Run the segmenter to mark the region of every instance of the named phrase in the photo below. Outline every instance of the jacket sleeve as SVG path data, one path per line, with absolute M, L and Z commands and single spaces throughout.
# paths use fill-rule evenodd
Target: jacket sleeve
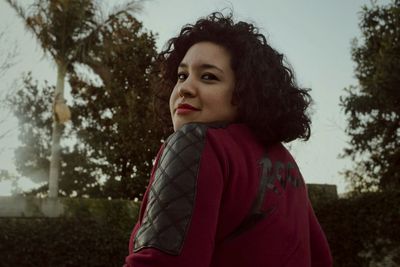
M 131 253 L 126 259 L 126 266 L 133 267 L 176 266 L 174 267 L 185 266 L 202 267 L 210 265 L 214 244 L 220 204 L 223 188 L 223 173 L 221 165 L 213 146 L 207 142 L 207 127 L 200 124 L 187 124 L 174 134 L 167 140 L 154 174 L 154 179 L 150 187 L 147 204 L 145 208 L 144 215 L 135 234 Z
M 333 266 L 333 261 L 328 243 L 324 233 L 318 221 L 312 208 L 311 203 L 309 203 L 309 214 L 310 236 L 311 262 L 311 267 L 329 267 Z

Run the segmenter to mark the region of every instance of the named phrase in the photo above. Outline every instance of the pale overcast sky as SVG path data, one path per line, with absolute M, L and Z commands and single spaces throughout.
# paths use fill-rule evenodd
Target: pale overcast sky
M 347 138 L 344 132 L 346 126 L 345 117 L 339 106 L 339 97 L 344 94 L 343 88 L 357 84 L 353 74 L 354 64 L 351 59 L 350 51 L 352 38 L 360 36 L 358 25 L 361 5 L 370 5 L 370 1 L 364 0 L 269 0 L 262 1 L 250 0 L 213 1 L 209 0 L 147 0 L 144 5 L 142 12 L 136 16 L 143 22 L 144 28 L 158 34 L 157 45 L 159 50 L 171 36 L 176 35 L 184 24 L 194 22 L 199 18 L 212 12 L 227 9 L 232 9 L 237 19 L 255 23 L 273 47 L 284 54 L 294 70 L 299 84 L 312 89 L 311 94 L 315 101 L 311 139 L 307 142 L 292 142 L 289 147 L 295 157 L 307 183 L 337 184 L 339 193 L 346 192 L 346 185 L 343 176 L 339 173 L 347 167 L 351 167 L 352 163 L 348 160 L 339 159 L 338 156 L 346 145 Z M 20 51 L 17 64 L 2 79 L 0 86 L 0 98 L 25 72 L 32 71 L 34 77 L 41 82 L 47 80 L 54 84 L 56 73 L 54 65 L 46 58 L 33 37 L 25 31 L 22 21 L 16 17 L 15 12 L 4 1 L 0 1 L 0 30 L 5 30 L 8 42 L 0 44 L 1 53 L 17 44 Z M 0 141 L 0 169 L 8 169 L 15 172 L 13 161 L 13 149 L 18 146 L 16 120 L 10 117 L 5 125 L 0 125 L 4 129 L 16 129 L 6 138 Z M 0 185 L 0 195 L 10 195 L 11 184 L 3 181 Z M 26 188 L 33 185 L 30 181 L 23 181 L 22 186 Z M 20 3 L 31 2 L 19 0 Z

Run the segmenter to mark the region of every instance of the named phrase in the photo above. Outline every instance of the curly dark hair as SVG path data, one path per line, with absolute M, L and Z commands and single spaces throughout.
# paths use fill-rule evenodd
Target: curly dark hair
M 267 145 L 277 142 L 289 142 L 298 138 L 309 140 L 311 121 L 307 109 L 312 101 L 307 89 L 299 88 L 296 84 L 292 70 L 284 64 L 284 57 L 268 45 L 265 36 L 252 24 L 240 21 L 235 24 L 231 13 L 226 16 L 219 12 L 215 12 L 204 18 L 199 19 L 194 25 L 189 24 L 184 26 L 177 37 L 171 38 L 167 43 L 164 50 L 160 53 L 159 58 L 161 79 L 156 96 L 156 105 L 157 113 L 162 117 L 164 122 L 170 122 L 170 116 L 168 106 L 168 99 L 177 81 L 177 72 L 178 66 L 190 47 L 198 42 L 209 41 L 222 46 L 228 50 L 231 56 L 231 66 L 235 75 L 235 85 L 233 99 L 234 104 L 238 106 L 238 116 L 236 121 L 247 125 L 263 144 Z

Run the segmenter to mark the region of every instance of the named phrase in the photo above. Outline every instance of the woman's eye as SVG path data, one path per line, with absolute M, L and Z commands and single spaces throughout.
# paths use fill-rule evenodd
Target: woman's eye
M 184 73 L 178 73 L 177 78 L 179 81 L 184 81 L 187 77 L 188 76 Z
M 218 78 L 214 75 L 210 73 L 207 73 L 202 75 L 202 79 L 207 80 L 218 80 Z

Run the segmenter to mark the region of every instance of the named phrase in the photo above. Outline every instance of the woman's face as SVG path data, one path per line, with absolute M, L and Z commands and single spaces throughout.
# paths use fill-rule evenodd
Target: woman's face
M 230 54 L 224 47 L 210 42 L 200 42 L 195 44 L 189 49 L 179 65 L 177 73 L 177 82 L 170 97 L 170 111 L 175 132 L 184 124 L 190 122 L 202 122 L 233 121 L 236 115 L 237 107 L 232 104 L 232 97 L 235 84 L 234 74 L 230 64 Z

